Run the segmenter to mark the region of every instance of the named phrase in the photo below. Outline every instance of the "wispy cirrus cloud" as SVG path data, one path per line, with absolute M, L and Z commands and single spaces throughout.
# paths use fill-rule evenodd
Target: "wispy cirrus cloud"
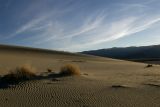
M 46 19 L 46 16 L 43 17 L 37 18 L 36 19 L 33 19 L 28 22 L 26 24 L 23 25 L 15 31 L 14 33 L 12 33 L 11 35 L 8 35 L 5 39 L 10 39 L 17 36 L 17 35 L 24 33 L 24 32 L 31 31 L 34 28 L 36 29 L 37 27 L 36 26 L 37 26 L 37 24 L 38 24 Z M 39 26 L 39 27 L 41 27 Z M 36 27 L 36 28 L 35 28 Z
M 13 33 L 12 34 L 7 36 L 6 39 L 9 39 L 14 37 L 18 35 L 26 32 L 30 32 L 34 31 L 43 30 L 49 27 L 50 25 L 50 24 L 47 20 L 54 15 L 58 15 L 56 13 L 52 12 L 50 13 L 44 14 L 39 16 L 35 18 L 30 20 L 20 27 Z
M 62 50 L 67 50 L 69 47 L 71 50 L 82 49 L 86 47 L 92 46 L 106 42 L 114 40 L 121 38 L 125 36 L 128 36 L 138 32 L 140 32 L 149 28 L 155 23 L 160 21 L 160 18 L 156 17 L 158 18 L 154 17 L 149 19 L 144 17 L 138 16 L 134 16 L 125 18 L 121 18 L 112 22 L 106 21 L 107 17 L 106 15 L 98 14 L 91 16 L 90 18 L 90 16 L 84 20 L 83 21 L 79 27 L 73 29 L 69 29 L 68 30 L 67 25 L 57 22 L 53 21 L 55 22 L 49 21 L 51 22 L 45 22 L 43 26 L 31 26 L 30 27 L 30 23 L 28 28 L 24 30 L 42 30 L 42 34 L 39 35 L 34 37 L 34 36 L 29 39 L 37 38 L 35 39 L 37 40 L 33 43 L 37 45 L 57 41 L 65 42 L 68 40 L 71 42 L 66 45 L 73 45 L 68 47 L 63 46 Z M 81 38 L 81 40 L 75 40 L 72 41 L 73 38 Z M 35 21 L 37 22 L 36 24 L 39 24 L 39 21 Z M 34 25 L 35 24 L 31 24 L 32 25 Z
M 158 22 L 160 22 L 160 17 L 155 18 L 151 19 L 146 19 L 144 22 L 143 18 L 130 17 L 125 20 L 121 20 L 116 22 L 113 22 L 109 29 L 104 31 L 96 31 L 96 33 L 92 35 L 92 38 L 95 38 L 91 40 L 91 39 L 86 40 L 83 44 L 78 44 L 70 47 L 71 50 L 75 50 L 77 51 L 82 49 L 82 50 L 86 48 L 84 47 L 90 47 L 90 46 L 92 47 L 98 44 L 99 44 L 110 41 L 118 39 L 126 36 L 130 36 L 131 35 L 145 30 L 149 28 Z M 67 50 L 67 46 L 66 48 L 62 48 L 62 50 Z M 138 22 L 138 26 L 137 24 Z M 141 21 L 143 22 L 140 22 Z M 139 24 L 140 23 L 142 24 Z M 79 50 L 76 50 L 77 49 Z
M 97 14 L 91 17 L 90 16 L 85 19 L 87 20 L 82 21 L 81 25 L 80 26 L 76 28 L 70 29 L 67 28 L 67 25 L 65 25 L 61 23 L 58 22 L 54 23 L 50 22 L 50 27 L 49 25 L 46 29 L 45 27 L 43 34 L 40 36 L 43 37 L 43 41 L 40 40 L 35 42 L 35 44 L 39 44 L 44 43 L 55 40 L 59 40 L 70 39 L 74 37 L 76 37 L 87 33 L 97 29 L 99 27 L 100 27 L 104 20 L 106 16 L 107 15 L 103 15 L 103 17 L 101 13 Z M 39 37 L 38 35 L 37 39 Z
M 66 9 L 59 9 L 59 7 L 64 6 L 69 2 L 73 1 L 71 0 L 67 2 L 64 2 L 64 4 L 58 4 L 58 6 L 54 6 L 57 8 L 53 8 L 53 10 L 44 9 L 42 12 L 39 12 L 35 13 L 35 14 L 34 18 L 31 18 L 31 19 L 27 21 L 19 27 L 11 34 L 6 36 L 5 39 L 11 39 L 19 35 L 19 34 L 23 34 L 23 33 L 36 31 L 40 30 L 44 30 L 43 31 L 50 27 L 50 26 L 53 20 L 54 22 L 56 18 L 59 17 L 63 16 L 66 13 L 70 11 L 71 11 L 71 9 L 67 7 L 64 8 Z M 34 2 L 30 5 L 28 7 L 23 13 L 24 14 L 20 14 L 24 17 L 27 17 L 26 14 L 32 13 L 33 10 L 39 10 L 43 4 L 43 1 L 41 1 L 37 3 L 37 1 L 32 1 Z M 45 5 L 45 2 L 44 3 Z
M 49 9 L 49 4 L 43 5 L 45 2 L 40 3 L 36 5 L 31 5 L 29 9 L 25 13 L 31 13 L 36 10 L 41 9 L 41 7 L 45 7 L 42 13 L 37 14 L 36 13 L 34 17 L 27 21 L 19 27 L 11 34 L 6 37 L 6 39 L 10 39 L 17 38 L 21 36 L 20 41 L 26 43 L 29 41 L 34 46 L 44 46 L 44 45 L 52 47 L 58 49 L 75 51 L 87 49 L 94 47 L 100 44 L 115 40 L 127 36 L 131 36 L 136 33 L 138 33 L 152 27 L 155 24 L 160 21 L 160 16 L 155 12 L 151 12 L 156 9 L 148 4 L 152 3 L 156 1 L 156 0 L 145 2 L 120 2 L 116 2 L 108 6 L 106 2 L 106 6 L 102 4 L 98 7 L 98 1 L 96 7 L 92 7 L 90 2 L 80 4 L 79 5 L 80 1 L 74 5 L 75 2 L 72 1 L 64 3 L 68 5 L 63 5 L 62 6 L 60 2 L 57 7 L 56 2 L 54 2 L 54 9 L 52 5 Z M 23 35 L 26 35 L 23 39 Z

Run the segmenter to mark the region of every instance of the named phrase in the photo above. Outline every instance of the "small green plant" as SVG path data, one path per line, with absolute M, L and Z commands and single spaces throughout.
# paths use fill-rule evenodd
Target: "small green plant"
M 63 66 L 60 71 L 60 75 L 80 75 L 80 70 L 78 66 L 73 64 L 68 64 L 64 66 Z

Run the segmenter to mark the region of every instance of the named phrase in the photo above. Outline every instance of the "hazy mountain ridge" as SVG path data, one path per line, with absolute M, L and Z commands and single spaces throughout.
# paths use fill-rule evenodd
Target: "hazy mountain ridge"
M 151 60 L 156 59 L 154 60 L 159 59 L 160 59 L 160 45 L 151 45 L 153 46 L 148 46 L 134 47 L 118 48 L 103 49 L 95 50 L 81 52 L 84 54 L 94 55 L 98 56 L 107 57 L 118 59 L 134 60 L 138 60 L 153 59 Z

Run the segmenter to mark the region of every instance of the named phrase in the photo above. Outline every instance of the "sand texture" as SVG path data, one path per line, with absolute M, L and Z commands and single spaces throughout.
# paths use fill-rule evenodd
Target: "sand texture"
M 8 71 L 16 67 L 21 65 L 28 64 L 34 67 L 37 75 L 43 78 L 38 78 L 31 80 L 26 81 L 22 81 L 17 84 L 7 84 L 4 88 L 2 82 L 0 85 L 0 107 L 160 107 L 160 66 L 154 64 L 153 67 L 146 67 L 147 64 L 118 60 L 107 58 L 98 57 L 62 52 L 44 50 L 25 48 L 21 47 L 23 48 L 4 46 L 0 46 L 0 67 L 1 77 L 8 73 Z M 79 66 L 81 71 L 81 76 L 58 76 L 54 75 L 60 71 L 61 66 L 66 64 L 75 64 Z M 48 68 L 52 70 L 52 72 L 47 72 Z

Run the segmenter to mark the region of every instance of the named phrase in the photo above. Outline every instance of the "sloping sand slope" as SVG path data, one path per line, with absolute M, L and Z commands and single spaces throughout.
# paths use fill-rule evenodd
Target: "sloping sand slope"
M 82 75 L 80 76 L 52 78 L 49 77 L 44 79 L 21 82 L 20 84 L 6 88 L 0 88 L 0 106 L 3 107 L 52 107 L 108 107 L 160 107 L 160 66 L 155 65 L 149 68 L 145 68 L 146 64 L 124 61 L 84 55 L 44 50 L 25 48 L 14 47 L 4 46 L 0 46 L 0 67 L 1 75 L 6 74 L 9 70 L 21 65 L 25 64 L 29 64 L 36 68 L 37 74 L 42 74 L 47 75 L 47 68 L 51 69 L 55 72 L 59 72 L 60 67 L 65 64 L 72 63 L 76 64 L 80 67 Z

